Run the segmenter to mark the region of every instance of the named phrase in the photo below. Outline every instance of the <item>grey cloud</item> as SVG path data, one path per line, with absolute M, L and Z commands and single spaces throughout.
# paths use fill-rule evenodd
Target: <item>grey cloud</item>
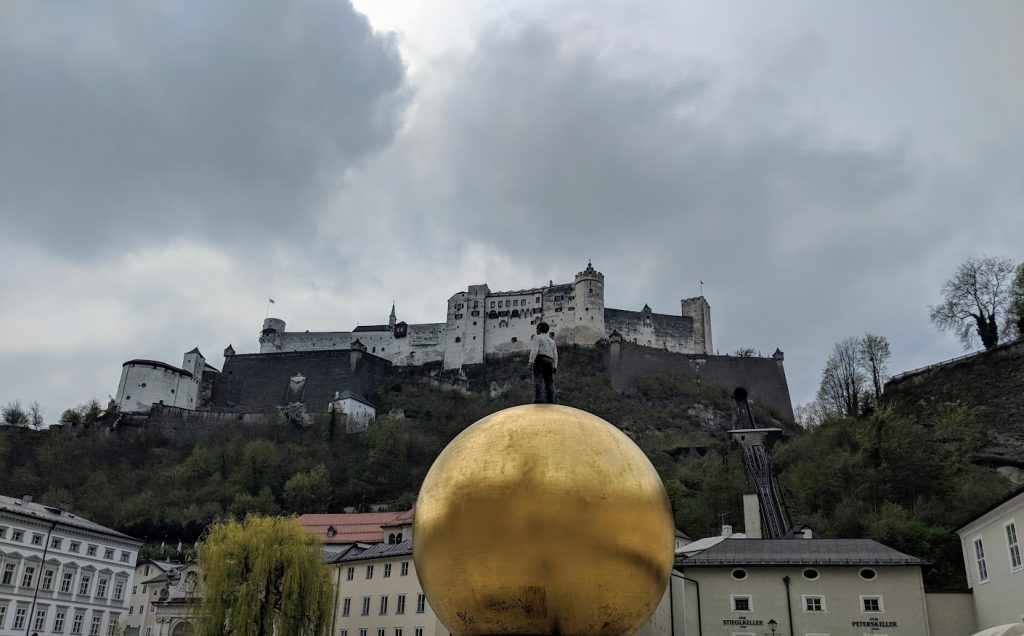
M 102 245 L 124 246 L 135 240 L 151 241 L 174 236 L 216 236 L 224 242 L 240 236 L 302 235 L 314 229 L 313 213 L 330 182 L 392 140 L 405 105 L 404 66 L 392 37 L 374 33 L 367 20 L 343 0 L 176 2 L 69 3 L 27 0 L 4 3 L 0 28 L 0 217 L 8 230 L 63 251 L 91 252 Z

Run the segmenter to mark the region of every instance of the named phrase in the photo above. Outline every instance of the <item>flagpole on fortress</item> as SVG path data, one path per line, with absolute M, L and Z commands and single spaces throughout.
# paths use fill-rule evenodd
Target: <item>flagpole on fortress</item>
M 267 307 L 266 311 L 265 318 L 269 318 L 269 309 L 271 304 L 275 304 L 275 302 L 273 298 L 268 298 Z
M 699 279 L 700 289 L 700 296 L 703 297 L 703 283 L 702 279 Z

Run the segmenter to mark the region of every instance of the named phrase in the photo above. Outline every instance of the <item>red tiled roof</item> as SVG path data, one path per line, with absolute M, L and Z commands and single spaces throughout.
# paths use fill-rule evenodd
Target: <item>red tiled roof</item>
M 318 536 L 324 544 L 369 543 L 380 543 L 384 541 L 383 526 L 402 525 L 394 523 L 407 515 L 411 522 L 412 515 L 411 511 L 397 512 L 329 514 L 306 514 L 299 517 L 298 522 L 302 527 Z M 333 537 L 329 532 L 330 528 L 334 529 Z

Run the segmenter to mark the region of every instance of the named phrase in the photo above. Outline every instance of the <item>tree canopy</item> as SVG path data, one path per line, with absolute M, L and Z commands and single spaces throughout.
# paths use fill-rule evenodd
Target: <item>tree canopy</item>
M 332 589 L 329 572 L 321 557 L 319 540 L 302 528 L 291 517 L 265 517 L 250 515 L 242 522 L 232 520 L 213 525 L 199 547 L 198 556 L 203 598 L 196 614 L 199 636 L 272 636 L 276 634 L 303 636 L 323 636 L 330 628 Z

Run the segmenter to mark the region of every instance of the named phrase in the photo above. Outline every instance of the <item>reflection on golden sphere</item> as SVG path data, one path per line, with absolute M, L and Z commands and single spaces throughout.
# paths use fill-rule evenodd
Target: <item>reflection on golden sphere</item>
M 483 418 L 457 436 L 438 457 L 425 478 L 417 502 L 414 524 L 414 560 L 421 585 L 438 618 L 456 635 L 634 634 L 657 607 L 666 588 L 673 561 L 674 523 L 663 484 L 643 452 L 623 433 L 601 418 L 577 409 L 557 405 L 533 404 L 510 408 Z

